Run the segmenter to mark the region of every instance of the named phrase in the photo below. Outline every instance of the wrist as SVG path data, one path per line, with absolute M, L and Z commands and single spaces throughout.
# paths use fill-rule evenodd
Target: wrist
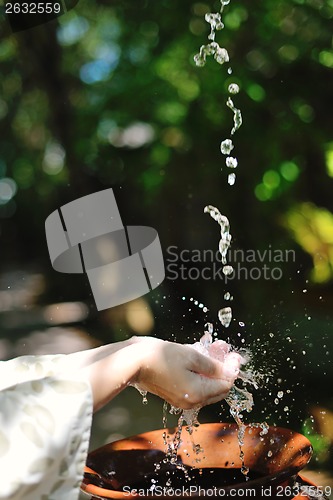
M 134 341 L 134 344 L 131 346 L 135 354 L 135 359 L 137 363 L 137 369 L 135 374 L 130 383 L 140 385 L 143 389 L 154 385 L 154 381 L 160 370 L 160 369 L 164 362 L 161 352 L 166 343 L 164 340 L 151 337 L 139 337 L 139 339 Z

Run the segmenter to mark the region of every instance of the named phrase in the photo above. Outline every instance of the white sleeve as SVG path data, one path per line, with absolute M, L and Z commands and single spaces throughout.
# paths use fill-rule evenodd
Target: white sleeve
M 61 361 L 62 356 L 31 357 L 30 356 L 0 363 L 0 437 L 0 499 L 21 500 L 77 500 L 87 454 L 89 442 L 93 407 L 90 383 L 72 372 L 61 373 L 51 368 Z

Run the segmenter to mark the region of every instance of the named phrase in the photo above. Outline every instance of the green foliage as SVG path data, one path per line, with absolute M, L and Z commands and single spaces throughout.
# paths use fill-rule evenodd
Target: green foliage
M 170 235 L 168 227 L 159 221 L 159 214 L 168 214 L 176 234 L 186 241 L 191 217 L 195 220 L 208 200 L 223 200 L 222 211 L 233 212 L 233 222 L 249 248 L 257 245 L 294 246 L 294 232 L 281 233 L 280 222 L 293 207 L 305 202 L 330 209 L 332 197 L 331 119 L 332 95 L 332 60 L 331 24 L 333 16 L 333 3 L 319 0 L 274 0 L 247 2 L 231 1 L 222 14 L 225 28 L 217 33 L 217 41 L 230 53 L 232 74 L 211 59 L 204 68 L 195 67 L 193 57 L 207 40 L 209 27 L 203 18 L 206 12 L 217 10 L 219 5 L 186 0 L 180 3 L 175 0 L 136 2 L 96 2 L 82 0 L 69 13 L 43 26 L 2 38 L 0 42 L 0 174 L 15 182 L 15 195 L 3 199 L 0 204 L 0 220 L 14 222 L 19 232 L 9 232 L 2 250 L 10 258 L 12 247 L 21 248 L 18 234 L 29 220 L 35 220 L 31 235 L 37 257 L 44 249 L 40 236 L 44 219 L 60 202 L 109 186 L 124 187 L 131 201 L 125 204 L 125 218 L 139 210 L 149 214 L 150 223 L 160 226 L 161 237 Z M 232 125 L 232 113 L 225 105 L 229 83 L 237 83 L 242 90 L 235 98 L 235 105 L 243 111 L 243 125 L 234 137 L 235 154 L 238 158 L 238 181 L 234 190 L 228 189 L 226 168 L 219 147 L 221 140 L 229 136 Z M 205 245 L 206 235 L 200 221 L 195 245 Z M 258 225 L 257 231 L 249 230 L 254 219 Z M 246 215 L 239 200 L 246 200 Z
M 314 282 L 328 282 L 332 280 L 333 276 L 333 215 L 328 210 L 314 206 L 313 204 L 305 203 L 301 205 L 293 207 L 286 215 L 285 220 L 285 225 L 293 234 L 295 239 L 311 256 L 313 260 L 313 268 L 311 275 Z
M 325 463 L 329 459 L 330 449 L 331 444 L 330 439 L 323 435 L 319 434 L 315 431 L 313 418 L 310 417 L 303 422 L 302 432 L 309 440 L 313 448 L 314 460 L 319 464 Z
M 191 232 L 188 220 L 195 220 L 208 200 L 223 200 L 222 211 L 233 213 L 233 222 L 238 229 L 239 240 L 249 246 L 294 246 L 296 238 L 293 231 L 281 233 L 280 224 L 288 212 L 302 203 L 311 203 L 329 210 L 332 205 L 332 148 L 331 135 L 332 81 L 332 49 L 331 30 L 333 7 L 332 1 L 312 0 L 256 0 L 250 3 L 232 0 L 223 13 L 225 28 L 217 33 L 217 41 L 230 53 L 232 74 L 211 59 L 204 68 L 197 68 L 192 60 L 201 45 L 207 43 L 209 28 L 204 19 L 205 12 L 218 10 L 219 5 L 186 0 L 180 3 L 174 0 L 135 2 L 81 0 L 73 10 L 54 21 L 27 31 L 3 37 L 0 42 L 0 174 L 15 182 L 15 195 L 2 199 L 0 206 L 0 219 L 13 221 L 19 231 L 9 232 L 2 250 L 9 258 L 12 247 L 21 248 L 19 232 L 31 220 L 35 220 L 30 237 L 36 247 L 36 256 L 44 251 L 40 236 L 44 219 L 60 202 L 109 186 L 125 187 L 130 201 L 125 204 L 125 218 L 139 210 L 158 226 L 163 237 L 169 238 L 169 227 L 158 219 L 161 214 L 168 214 L 175 234 L 185 241 Z M 238 181 L 234 189 L 228 189 L 226 168 L 219 147 L 221 140 L 229 136 L 232 125 L 232 112 L 225 106 L 228 84 L 237 82 L 242 91 L 233 100 L 243 113 L 243 125 L 234 137 Z M 195 245 L 204 245 L 206 241 L 205 229 L 199 221 Z M 8 26 L 2 25 L 2 34 L 8 33 Z M 250 229 L 253 221 L 257 221 L 256 231 Z M 246 200 L 247 210 L 244 214 L 242 200 Z

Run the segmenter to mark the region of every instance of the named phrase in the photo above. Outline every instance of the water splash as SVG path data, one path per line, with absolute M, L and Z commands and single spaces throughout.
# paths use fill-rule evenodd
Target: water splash
M 183 471 L 185 480 L 190 480 L 189 471 L 182 463 L 178 461 L 178 450 L 182 442 L 181 437 L 184 425 L 190 436 L 192 444 L 192 449 L 195 454 L 195 463 L 199 464 L 204 456 L 204 450 L 200 444 L 194 442 L 193 429 L 200 425 L 198 421 L 198 416 L 201 406 L 187 410 L 183 410 L 170 405 L 165 401 L 163 405 L 163 440 L 165 447 L 165 457 L 163 460 L 163 464 L 170 464 L 178 469 Z M 257 388 L 257 383 L 256 374 L 249 370 L 245 371 L 242 367 L 247 364 L 250 359 L 250 353 L 244 349 L 237 351 L 228 343 L 212 338 L 217 336 L 212 323 L 206 323 L 204 333 L 199 341 L 189 345 L 204 355 L 212 357 L 226 364 L 229 368 L 233 365 L 237 366 L 238 379 L 240 379 L 243 385 L 250 384 Z M 248 480 L 249 469 L 245 464 L 245 459 L 243 449 L 246 426 L 243 421 L 243 412 L 246 411 L 250 412 L 253 405 L 253 398 L 251 393 L 243 387 L 241 388 L 234 385 L 227 397 L 226 400 L 230 408 L 230 412 L 238 426 L 238 440 L 240 452 L 241 465 L 241 471 Z M 167 419 L 168 407 L 170 414 L 179 415 L 176 430 L 172 437 L 167 434 Z M 268 428 L 267 424 L 253 424 L 253 426 L 261 425 L 263 433 L 267 433 Z M 213 213 L 217 220 L 221 220 L 219 213 L 216 208 Z M 155 472 L 159 472 L 162 462 L 155 465 Z M 169 478 L 166 486 L 171 486 L 171 478 Z M 215 344 L 219 349 L 214 349 Z M 239 363 L 242 369 L 238 369 Z
M 230 408 L 230 413 L 234 419 L 237 424 L 238 428 L 238 435 L 239 455 L 241 462 L 241 471 L 247 480 L 249 479 L 248 475 L 249 469 L 245 464 L 245 457 L 243 449 L 244 443 L 244 439 L 246 428 L 243 419 L 243 411 L 251 412 L 253 405 L 253 398 L 252 394 L 248 391 L 234 386 L 231 390 L 226 400 Z
M 183 472 L 185 480 L 190 481 L 189 473 L 190 469 L 178 460 L 178 450 L 182 442 L 181 437 L 184 424 L 186 430 L 190 436 L 193 450 L 196 455 L 204 451 L 200 444 L 194 442 L 193 433 L 193 428 L 199 426 L 197 419 L 200 407 L 197 411 L 193 410 L 181 410 L 180 408 L 176 408 L 170 405 L 169 412 L 171 414 L 177 414 L 181 413 L 178 419 L 176 430 L 172 438 L 164 431 L 162 436 L 165 449 L 165 457 L 162 462 L 165 464 L 170 464 Z M 169 404 L 164 400 L 163 411 L 163 428 L 167 429 L 167 416 Z M 161 468 L 161 463 L 155 463 L 155 472 L 158 472 Z M 167 482 L 166 486 L 171 486 L 171 477 Z M 201 461 L 200 457 L 195 459 L 197 463 Z

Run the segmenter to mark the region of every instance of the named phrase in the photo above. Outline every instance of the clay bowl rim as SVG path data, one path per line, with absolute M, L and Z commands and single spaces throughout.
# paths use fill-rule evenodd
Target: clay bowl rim
M 228 486 L 221 488 L 226 492 L 237 487 L 237 489 L 259 488 L 264 480 L 267 487 L 278 483 L 281 484 L 293 477 L 308 464 L 311 458 L 313 449 L 309 440 L 303 435 L 297 432 L 287 428 L 275 426 L 271 425 L 268 429 L 273 429 L 277 433 L 285 434 L 289 433 L 290 437 L 302 440 L 302 448 L 303 452 L 300 451 L 299 455 L 305 458 L 308 457 L 305 463 L 300 466 L 298 465 L 291 466 L 276 472 L 268 474 L 258 479 L 254 479 Z M 86 483 L 83 481 L 80 488 L 87 494 L 98 495 L 102 498 L 124 499 L 127 498 L 137 498 L 137 495 L 132 495 L 127 492 L 100 487 L 92 484 Z M 165 429 L 157 429 L 138 434 L 109 443 L 89 453 L 89 455 L 98 454 L 99 451 L 109 446 L 112 452 L 112 446 L 118 443 L 122 443 L 141 440 L 148 442 L 152 442 L 152 437 L 158 433 L 166 432 L 173 435 L 177 428 L 167 428 Z M 219 429 L 220 431 L 224 429 L 231 429 L 236 432 L 238 427 L 236 423 L 205 423 L 200 425 L 201 431 Z M 85 472 L 102 477 L 96 470 L 86 467 Z M 251 425 L 246 425 L 246 429 L 251 428 Z M 184 431 L 186 426 L 182 426 Z M 141 451 L 145 451 L 144 447 Z

